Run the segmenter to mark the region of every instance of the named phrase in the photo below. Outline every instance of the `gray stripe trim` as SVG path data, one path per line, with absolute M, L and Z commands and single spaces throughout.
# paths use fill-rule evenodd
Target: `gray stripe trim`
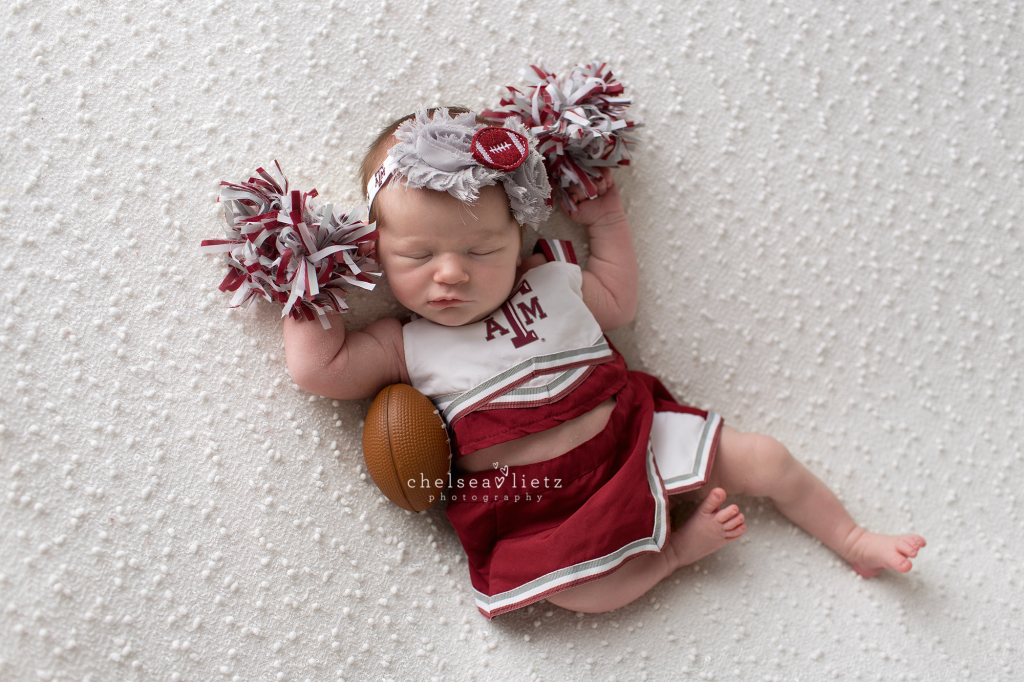
M 552 395 L 551 389 L 559 387 L 587 370 L 591 366 L 587 365 L 566 370 L 556 376 L 555 379 L 541 386 L 512 389 L 495 398 L 494 401 L 504 400 L 507 397 L 512 397 L 535 396 L 539 394 L 546 393 Z
M 456 392 L 446 394 L 432 398 L 431 397 L 432 402 L 436 405 L 442 404 L 442 403 L 456 399 L 462 393 Z
M 572 368 L 553 375 L 554 379 L 540 386 L 519 388 L 509 390 L 496 396 L 489 401 L 492 404 L 501 404 L 507 402 L 519 402 L 518 398 L 528 398 L 543 394 L 552 397 L 559 394 L 567 388 L 566 383 L 570 383 L 591 368 L 594 365 L 589 364 Z M 452 393 L 432 399 L 437 408 L 458 398 L 459 393 Z M 445 411 L 447 407 L 441 410 Z
M 522 370 L 543 364 L 572 359 L 591 354 L 596 358 L 612 352 L 603 336 L 591 347 L 558 352 L 550 355 L 533 357 L 495 376 L 472 389 L 463 393 L 445 408 L 443 416 L 446 423 L 450 421 L 450 415 L 460 407 L 515 377 L 518 374 L 528 374 Z
M 716 413 L 708 412 L 698 445 L 697 450 L 698 455 L 695 459 L 693 469 L 687 474 L 682 474 L 673 478 L 664 480 L 665 488 L 673 488 L 675 484 L 687 481 L 698 476 L 702 463 L 708 458 L 708 452 L 713 441 L 713 436 L 720 419 Z

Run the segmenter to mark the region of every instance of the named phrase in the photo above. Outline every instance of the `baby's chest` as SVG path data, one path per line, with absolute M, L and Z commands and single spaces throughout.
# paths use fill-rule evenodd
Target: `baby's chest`
M 412 321 L 405 329 L 406 357 L 412 384 L 442 408 L 454 401 L 474 403 L 485 397 L 494 400 L 511 391 L 506 399 L 521 402 L 532 394 L 547 396 L 571 380 L 572 369 L 592 365 L 611 354 L 603 333 L 579 294 L 566 279 L 566 272 L 544 265 L 528 272 L 517 284 L 511 296 L 496 310 L 481 321 L 460 327 L 446 327 L 423 320 Z

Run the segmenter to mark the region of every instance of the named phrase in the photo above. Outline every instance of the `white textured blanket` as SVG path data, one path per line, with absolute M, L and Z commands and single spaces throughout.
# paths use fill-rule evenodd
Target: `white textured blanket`
M 1024 171 L 1024 19 L 1016 2 L 897 2 L 556 0 L 250 2 L 211 0 L 13 2 L 4 6 L 0 56 L 0 680 L 625 680 L 1018 679 L 1022 678 L 1022 438 Z M 426 103 L 485 107 L 538 56 L 558 70 L 577 60 L 607 59 L 638 101 L 645 141 L 632 168 L 618 171 L 641 260 L 642 300 L 636 323 L 611 335 L 632 366 L 660 375 L 681 400 L 720 412 L 733 427 L 772 433 L 840 494 L 857 520 L 874 530 L 919 533 L 930 541 L 910 573 L 865 580 L 759 500 L 740 499 L 749 527 L 746 536 L 613 614 L 579 616 L 544 603 L 488 622 L 476 612 L 460 547 L 441 509 L 414 517 L 385 502 L 361 469 L 360 427 L 366 404 L 338 404 L 298 391 L 286 375 L 277 308 L 228 313 L 217 258 L 199 254 L 199 240 L 223 235 L 216 182 L 237 180 L 277 158 L 294 186 L 313 187 L 338 204 L 358 203 L 358 160 L 383 123 Z M 386 293 L 350 296 L 353 326 L 400 310 Z M 583 233 L 556 215 L 543 235 L 585 242 Z

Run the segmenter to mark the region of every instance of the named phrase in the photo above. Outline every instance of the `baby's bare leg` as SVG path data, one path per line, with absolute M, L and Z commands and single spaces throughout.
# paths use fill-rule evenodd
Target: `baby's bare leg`
M 680 528 L 672 532 L 662 551 L 645 555 L 632 560 L 610 575 L 569 589 L 549 597 L 548 601 L 566 609 L 591 613 L 610 611 L 632 602 L 678 568 L 692 563 L 710 554 L 729 542 L 741 536 L 745 530 L 744 518 L 735 505 L 719 509 L 726 496 L 722 489 L 714 489 Z
M 890 536 L 867 532 L 855 522 L 832 491 L 791 455 L 785 447 L 770 437 L 757 434 L 742 433 L 724 426 L 710 481 L 702 489 L 721 487 L 731 494 L 745 494 L 770 498 L 782 514 L 848 561 L 857 572 L 869 578 L 888 568 L 907 573 L 913 566 L 910 561 L 925 544 L 925 539 L 916 535 Z

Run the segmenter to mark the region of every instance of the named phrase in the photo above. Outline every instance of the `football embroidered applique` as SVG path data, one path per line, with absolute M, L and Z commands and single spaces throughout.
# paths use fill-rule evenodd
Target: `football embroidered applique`
M 523 163 L 528 154 L 528 143 L 526 137 L 510 129 L 497 127 L 486 127 L 477 131 L 472 139 L 471 148 L 473 158 L 485 166 L 498 170 L 509 171 L 516 169 Z

